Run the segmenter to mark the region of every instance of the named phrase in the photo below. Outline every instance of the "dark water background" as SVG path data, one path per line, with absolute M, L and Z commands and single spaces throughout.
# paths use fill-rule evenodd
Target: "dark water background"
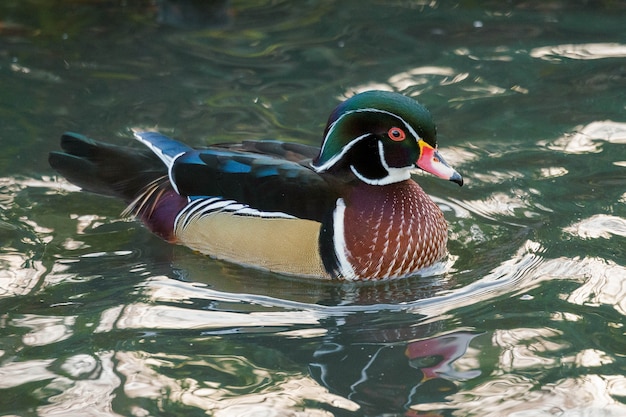
M 534 416 L 626 416 L 626 47 L 626 3 L 619 1 L 273 1 L 189 2 L 201 9 L 192 12 L 179 2 L 80 0 L 1 0 L 0 19 L 0 416 Z M 430 109 L 439 127 L 441 152 L 467 179 L 463 189 L 425 175 L 417 179 L 444 209 L 450 225 L 450 262 L 444 274 L 371 285 L 329 284 L 292 279 L 226 264 L 159 241 L 136 222 L 118 217 L 124 206 L 113 200 L 79 192 L 47 167 L 47 153 L 57 148 L 59 134 L 68 129 L 120 144 L 132 144 L 129 127 L 156 127 L 193 145 L 264 137 L 318 144 L 328 113 L 343 97 L 368 88 L 392 89 L 417 98 Z

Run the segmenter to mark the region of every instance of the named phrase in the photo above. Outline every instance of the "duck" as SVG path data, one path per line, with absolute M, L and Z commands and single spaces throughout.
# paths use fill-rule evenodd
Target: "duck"
M 128 206 L 121 215 L 137 217 L 151 231 L 166 241 L 182 245 L 214 258 L 283 275 L 347 281 L 383 280 L 413 276 L 447 256 L 448 225 L 440 208 L 415 181 L 413 173 L 423 171 L 463 186 L 463 177 L 443 159 L 438 149 L 436 127 L 429 111 L 413 98 L 394 92 L 372 90 L 356 94 L 342 102 L 330 113 L 320 148 L 300 143 L 271 140 L 244 140 L 238 143 L 217 143 L 198 150 L 156 131 L 133 129 L 133 135 L 144 147 L 122 146 L 94 140 L 81 134 L 66 132 L 60 138 L 60 151 L 49 152 L 49 163 L 59 174 L 85 191 L 122 199 Z

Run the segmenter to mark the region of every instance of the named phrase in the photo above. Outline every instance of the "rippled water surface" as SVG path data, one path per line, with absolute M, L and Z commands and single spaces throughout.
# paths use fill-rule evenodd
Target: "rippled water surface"
M 4 416 L 574 416 L 625 416 L 626 408 L 626 32 L 624 2 L 546 1 L 507 2 L 437 1 L 266 1 L 162 2 L 3 0 L 0 5 L 0 414 Z M 328 113 L 343 97 L 371 88 L 394 90 L 417 98 L 429 108 L 438 124 L 441 153 L 467 178 L 463 188 L 423 175 L 416 179 L 444 210 L 450 224 L 449 261 L 442 273 L 372 285 L 329 284 L 282 277 L 220 262 L 162 242 L 133 220 L 120 218 L 121 202 L 80 192 L 48 168 L 47 153 L 58 148 L 59 135 L 67 129 L 121 144 L 131 144 L 130 127 L 154 127 L 194 145 L 262 137 L 318 144 Z

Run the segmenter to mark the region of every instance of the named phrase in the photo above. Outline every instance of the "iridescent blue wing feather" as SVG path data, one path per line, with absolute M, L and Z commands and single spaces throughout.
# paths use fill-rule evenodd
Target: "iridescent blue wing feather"
M 213 196 L 236 201 L 263 212 L 280 212 L 296 217 L 320 221 L 328 211 L 333 209 L 338 194 L 331 185 L 319 175 L 304 165 L 273 156 L 219 148 L 190 151 L 177 157 L 170 169 L 170 179 L 180 194 L 192 198 L 196 196 Z
M 195 150 L 184 144 L 157 132 L 135 132 L 135 137 L 154 152 L 168 168 L 169 178 L 173 188 L 181 195 L 193 199 L 199 197 L 218 197 L 244 204 L 261 212 L 283 213 L 296 217 L 321 221 L 328 211 L 333 209 L 338 193 L 333 191 L 333 187 L 318 174 L 309 168 L 308 160 L 317 154 L 318 148 L 305 145 L 272 141 L 249 141 L 237 144 L 225 144 L 213 145 L 206 149 Z
M 183 143 L 168 137 L 158 132 L 148 131 L 143 132 L 134 132 L 135 138 L 154 152 L 165 164 L 169 168 L 170 168 L 174 159 L 179 156 L 187 152 L 193 151 L 193 149 Z

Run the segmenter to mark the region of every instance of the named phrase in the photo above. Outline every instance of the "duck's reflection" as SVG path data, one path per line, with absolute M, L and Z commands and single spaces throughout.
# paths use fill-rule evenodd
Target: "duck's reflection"
M 311 376 L 334 394 L 342 396 L 358 404 L 366 415 L 376 415 L 387 412 L 407 412 L 416 404 L 444 401 L 446 396 L 458 392 L 456 382 L 475 378 L 481 373 L 476 369 L 462 369 L 454 363 L 467 353 L 469 344 L 479 334 L 471 332 L 457 332 L 431 337 L 425 337 L 436 332 L 437 324 L 421 326 L 409 326 L 390 329 L 363 330 L 347 324 L 345 329 L 337 326 L 327 339 L 315 352 L 309 367 Z

